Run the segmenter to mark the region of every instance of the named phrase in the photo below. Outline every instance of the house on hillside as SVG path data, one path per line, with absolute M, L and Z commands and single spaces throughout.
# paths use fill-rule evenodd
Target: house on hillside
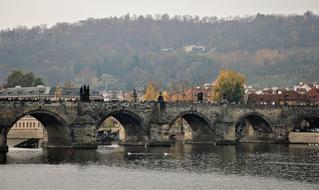
M 204 46 L 190 45 L 186 46 L 183 47 L 183 48 L 185 52 L 189 53 L 190 52 L 204 52 L 206 51 L 206 47 Z
M 308 103 L 307 95 L 303 94 L 299 94 L 298 92 L 290 90 L 291 91 L 282 91 L 280 98 L 280 105 L 304 105 Z
M 307 95 L 301 94 L 299 94 L 295 91 L 284 90 L 282 91 L 279 90 L 275 93 L 255 94 L 248 94 L 247 101 L 246 99 L 246 104 L 266 105 L 304 105 L 308 103 L 309 101 L 307 97 Z
M 319 103 L 319 88 L 313 88 L 307 92 L 307 96 L 309 100 L 310 105 L 311 104 L 318 105 Z
M 305 91 L 307 92 L 313 88 L 314 88 L 314 86 L 316 85 L 303 82 L 300 82 L 299 85 L 295 85 L 294 87 L 294 91 Z

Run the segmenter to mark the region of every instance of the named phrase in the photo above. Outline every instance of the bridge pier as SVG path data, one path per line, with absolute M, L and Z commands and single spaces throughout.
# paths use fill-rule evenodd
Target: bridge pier
M 234 124 L 233 122 L 222 122 L 218 123 L 215 123 L 216 129 L 216 143 L 219 144 L 236 144 L 236 135 L 235 131 Z
M 0 154 L 3 153 L 4 153 L 8 152 L 7 139 L 7 135 L 6 131 L 4 127 L 0 127 Z
M 134 123 L 124 122 L 122 120 L 125 133 L 125 137 L 118 143 L 125 145 L 148 145 L 149 143 L 149 132 L 144 129 L 143 126 L 138 123 Z
M 153 123 L 152 125 L 151 123 L 150 136 L 150 141 L 159 141 L 157 142 L 164 141 L 169 141 L 169 124 L 165 123 L 163 124 L 159 124 Z
M 211 131 L 213 130 L 208 127 L 209 126 L 203 127 L 207 124 L 198 121 L 196 122 L 191 124 L 191 126 L 190 126 L 192 130 L 191 135 L 192 133 L 192 139 L 188 141 L 189 143 L 196 144 L 214 144 L 216 141 L 216 136 L 215 131 Z
M 97 124 L 87 124 L 81 123 L 83 124 L 76 124 L 71 127 L 72 144 L 71 145 L 72 148 L 78 148 L 91 149 L 95 149 L 97 148 L 96 135 Z
M 170 123 L 153 123 L 151 124 L 150 137 L 150 141 L 160 143 L 169 142 L 171 143 L 175 141 L 179 141 L 183 142 L 187 144 L 215 144 L 216 142 L 216 137 L 215 133 L 207 129 L 201 128 L 202 127 L 196 125 L 190 126 L 192 129 L 191 135 L 191 139 L 185 138 L 185 134 L 183 131 L 182 138 L 176 134 L 176 132 L 171 131 L 171 127 L 172 128 Z

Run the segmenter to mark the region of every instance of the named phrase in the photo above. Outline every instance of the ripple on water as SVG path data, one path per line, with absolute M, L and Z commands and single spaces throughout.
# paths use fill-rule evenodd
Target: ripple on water
M 319 189 L 319 166 L 317 162 L 319 155 L 319 149 L 300 146 L 296 147 L 283 145 L 248 145 L 226 146 L 189 146 L 187 145 L 168 148 L 123 147 L 95 151 L 89 150 L 76 150 L 64 149 L 62 150 L 50 149 L 38 151 L 10 151 L 8 154 L 8 165 L 1 166 L 1 175 L 12 176 L 12 178 L 21 178 L 21 173 L 23 173 L 21 183 L 28 179 L 26 175 L 32 171 L 35 173 L 42 169 L 44 169 L 35 175 L 43 175 L 39 179 L 48 177 L 53 178 L 52 183 L 56 182 L 55 176 L 70 178 L 71 182 L 75 180 L 85 181 L 88 180 L 88 184 L 94 185 L 92 181 L 104 184 L 112 184 L 116 187 L 127 189 L 133 189 L 124 185 L 130 183 L 139 187 L 138 180 L 150 187 L 161 188 L 160 183 L 156 180 L 170 182 L 172 186 L 183 187 L 178 180 L 183 181 L 186 189 L 191 189 L 195 183 L 199 189 L 207 187 L 219 187 L 222 189 L 228 189 L 232 187 L 236 189 L 244 189 L 245 182 L 250 185 L 247 189 L 270 189 L 269 183 L 279 185 L 274 189 L 309 189 L 316 187 L 315 189 Z M 123 187 L 117 184 L 113 184 L 118 178 L 123 179 Z M 140 175 L 145 181 L 135 178 Z M 258 183 L 265 184 L 264 187 L 257 185 Z M 86 185 L 77 187 L 83 189 Z M 220 183 L 224 185 L 217 185 L 213 183 Z M 134 175 L 131 178 L 125 175 Z M 108 179 L 103 181 L 99 178 Z M 30 183 L 35 183 L 32 179 Z
M 115 167 L 111 167 L 104 165 L 77 165 L 71 164 L 49 165 L 26 164 L 24 165 L 0 166 L 1 171 L 0 176 L 3 180 L 0 182 L 2 189 L 93 189 L 103 189 L 107 188 L 114 189 L 208 189 L 252 189 L 256 190 L 271 189 L 317 189 L 318 185 L 314 184 L 284 180 L 280 180 L 273 178 L 266 178 L 254 176 L 222 175 L 214 173 L 196 173 L 188 171 L 179 172 L 173 171 L 163 171 L 148 169 L 131 169 Z

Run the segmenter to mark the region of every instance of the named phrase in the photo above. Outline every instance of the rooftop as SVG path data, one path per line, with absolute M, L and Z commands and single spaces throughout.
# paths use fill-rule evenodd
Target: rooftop
M 59 91 L 61 92 L 61 96 L 64 97 L 79 97 L 80 91 L 78 88 L 74 88 L 54 87 L 45 86 L 29 87 L 23 87 L 17 86 L 17 87 L 5 89 L 0 91 L 0 98 L 35 98 L 40 96 L 43 97 L 54 97 L 56 92 Z M 98 97 L 102 96 L 99 92 L 93 89 L 91 90 L 90 91 L 90 95 L 94 97 Z

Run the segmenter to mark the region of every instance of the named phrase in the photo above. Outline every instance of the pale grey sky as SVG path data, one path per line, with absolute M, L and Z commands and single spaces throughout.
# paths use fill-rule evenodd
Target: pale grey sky
M 0 0 L 0 29 L 15 27 L 19 25 L 34 26 L 32 25 L 46 24 L 50 26 L 58 22 L 74 22 L 79 20 L 83 20 L 89 17 L 100 18 L 112 16 L 120 16 L 128 13 L 138 15 L 153 14 L 151 15 L 167 13 L 171 15 L 182 14 L 205 16 L 215 16 L 220 17 L 253 15 L 257 13 L 272 14 L 301 14 L 308 10 L 318 14 L 319 12 L 319 0 Z

